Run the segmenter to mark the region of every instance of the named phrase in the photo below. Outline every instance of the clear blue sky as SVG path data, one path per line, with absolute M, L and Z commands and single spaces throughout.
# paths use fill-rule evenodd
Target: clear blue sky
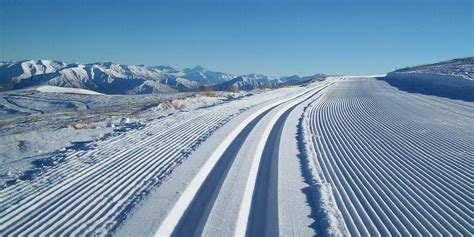
M 128 1 L 30 0 L 0 0 L 0 60 L 41 59 L 51 59 L 69 62 L 87 63 L 101 61 L 111 61 L 123 64 L 168 65 L 181 69 L 199 64 L 209 69 L 235 73 L 263 73 L 284 75 L 295 74 L 307 75 L 319 72 L 331 74 L 366 74 L 383 73 L 399 67 L 440 61 L 458 57 L 473 56 L 473 27 L 473 0 L 393 0 L 383 1 L 355 0 L 337 1 L 324 0 L 304 1 L 222 1 L 215 0 L 197 1 Z

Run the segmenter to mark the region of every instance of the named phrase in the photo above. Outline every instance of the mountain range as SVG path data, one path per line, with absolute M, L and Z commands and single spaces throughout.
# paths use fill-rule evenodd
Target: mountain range
M 139 94 L 162 93 L 197 91 L 206 86 L 212 86 L 217 90 L 227 90 L 232 87 L 241 90 L 247 90 L 285 83 L 295 83 L 311 79 L 323 74 L 302 77 L 297 75 L 289 76 L 271 76 L 260 74 L 237 75 L 207 70 L 200 66 L 178 70 L 169 66 L 122 65 L 109 62 L 102 62 L 86 64 L 70 63 L 48 60 L 24 60 L 12 62 L 0 62 L 0 91 L 12 90 L 44 85 L 86 89 L 107 94 Z

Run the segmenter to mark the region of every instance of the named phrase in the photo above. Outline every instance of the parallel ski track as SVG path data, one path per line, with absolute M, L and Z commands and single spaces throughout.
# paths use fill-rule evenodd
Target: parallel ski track
M 351 235 L 371 236 L 404 235 L 457 235 L 472 236 L 473 194 L 473 163 L 474 151 L 472 135 L 474 131 L 474 110 L 464 105 L 463 116 L 450 109 L 450 103 L 409 94 L 392 91 L 381 82 L 374 80 L 364 81 L 344 81 L 333 87 L 309 108 L 309 128 L 313 138 L 313 143 L 324 180 L 332 185 L 336 201 Z M 449 122 L 458 123 L 460 128 L 449 126 Z
M 190 236 L 202 234 L 202 231 L 207 220 L 209 214 L 227 174 L 233 163 L 237 155 L 237 151 L 241 148 L 245 140 L 250 133 L 250 132 L 265 115 L 274 108 L 270 108 L 256 118 L 244 128 L 228 147 L 207 178 L 200 188 L 189 207 L 187 209 L 185 215 L 181 218 L 172 235 L 175 236 Z
M 295 105 L 284 112 L 274 125 L 270 134 L 266 142 L 262 156 L 262 160 L 259 168 L 251 206 L 251 213 L 250 213 L 246 235 L 249 236 L 276 236 L 280 235 L 280 229 L 278 217 L 278 179 L 279 153 L 282 149 L 286 149 L 285 143 L 280 146 L 281 137 L 289 134 L 283 134 L 283 129 L 289 116 L 297 106 L 301 106 L 302 103 L 310 103 L 318 99 L 324 92 L 322 91 L 332 84 L 332 83 L 315 91 L 313 95 L 307 99 Z
M 278 117 L 275 124 L 272 125 L 272 129 L 265 146 L 264 152 L 259 159 L 265 159 L 264 164 L 260 164 L 257 169 L 256 183 L 255 184 L 257 188 L 261 188 L 262 183 L 270 183 L 270 177 L 265 174 L 268 171 L 265 166 L 278 157 L 273 157 L 274 150 L 269 150 L 269 142 L 274 142 L 276 137 L 272 138 L 271 135 L 276 136 L 281 135 L 281 130 L 290 112 L 298 105 L 308 100 L 314 99 L 315 95 L 332 84 L 328 83 L 320 87 L 309 91 L 289 101 L 280 103 L 264 111 L 249 123 L 247 125 L 232 142 L 212 169 L 177 224 L 172 233 L 173 236 L 187 236 L 200 235 L 202 231 L 210 211 L 233 161 L 239 151 L 236 147 L 240 147 L 245 141 L 247 137 L 258 122 L 268 113 L 272 110 L 282 110 L 282 113 L 278 113 Z M 251 192 L 255 193 L 252 199 L 251 212 L 248 220 L 251 226 L 247 234 L 254 235 L 250 232 L 263 233 L 267 231 L 265 220 L 258 220 L 259 216 L 253 216 L 256 214 L 263 214 L 258 212 L 262 207 L 265 211 L 263 218 L 275 218 L 278 216 L 268 216 L 267 208 L 258 206 L 266 202 L 269 198 L 268 190 L 262 190 L 252 189 Z M 279 107 L 285 104 L 289 104 L 297 102 L 289 108 Z M 271 227 L 278 230 L 278 221 L 275 221 L 276 226 Z M 275 209 L 273 214 L 278 215 Z M 265 223 L 261 225 L 261 221 Z M 274 233 L 279 233 L 275 230 Z
M 65 157 L 65 162 L 44 172 L 34 180 L 20 182 L 5 188 L 0 193 L 0 234 L 5 235 L 67 235 L 104 234 L 114 228 L 128 204 L 148 190 L 171 172 L 173 168 L 181 162 L 195 146 L 201 142 L 215 130 L 239 112 L 238 107 L 195 111 L 182 116 L 181 122 L 173 123 L 174 119 L 165 119 L 159 122 L 129 133 L 125 136 L 119 136 L 96 144 L 100 149 L 72 152 Z M 91 159 L 95 163 L 88 163 Z

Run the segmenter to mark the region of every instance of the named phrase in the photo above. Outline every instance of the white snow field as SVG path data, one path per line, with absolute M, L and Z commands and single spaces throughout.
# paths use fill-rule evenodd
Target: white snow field
M 329 184 L 350 235 L 357 236 L 421 235 L 426 236 L 473 236 L 473 177 L 472 169 L 474 154 L 474 103 L 401 92 L 385 83 L 371 78 L 352 78 L 341 82 L 327 90 L 323 96 L 308 107 L 304 120 L 304 125 L 311 140 L 308 144 L 318 165 L 317 175 L 319 184 Z
M 321 82 L 270 91 L 155 119 L 149 118 L 144 126 L 129 127 L 126 131 L 94 142 L 87 148 L 63 152 L 61 162 L 46 168 L 30 179 L 20 180 L 0 188 L 0 235 L 46 235 L 189 236 L 302 236 L 325 235 L 351 236 L 424 235 L 457 235 L 472 236 L 473 179 L 472 168 L 474 153 L 474 103 L 466 101 L 402 91 L 384 81 L 369 77 L 333 77 Z
M 57 93 L 75 94 L 94 95 L 104 95 L 101 93 L 89 90 L 84 89 L 72 88 L 61 87 L 53 86 L 45 85 L 47 86 L 40 86 L 34 89 L 40 92 Z
M 251 112 L 266 103 L 281 104 L 285 100 L 297 101 L 308 96 L 313 89 L 302 87 L 293 87 L 280 89 L 217 105 L 189 111 L 185 111 L 163 118 L 149 121 L 145 126 L 138 126 L 125 133 L 121 133 L 108 139 L 96 141 L 86 149 L 73 150 L 64 152 L 60 163 L 46 168 L 32 179 L 20 180 L 3 188 L 0 193 L 0 232 L 4 235 L 68 235 L 105 234 L 113 232 L 128 214 L 133 204 L 139 202 L 151 188 L 159 186 L 161 182 L 217 129 L 237 115 L 247 110 Z M 171 180 L 176 176 L 170 176 Z
M 19 179 L 31 179 L 32 174 L 36 173 L 46 166 L 50 166 L 61 162 L 64 158 L 64 153 L 76 150 L 92 149 L 95 145 L 94 141 L 107 139 L 147 125 L 150 122 L 158 120 L 163 117 L 204 107 L 225 103 L 246 96 L 249 92 L 230 93 L 226 92 L 216 92 L 213 98 L 200 93 L 182 93 L 143 95 L 90 95 L 74 88 L 52 88 L 48 86 L 43 86 L 52 89 L 47 92 L 40 92 L 35 88 L 0 92 L 0 187 Z M 251 93 L 260 93 L 255 91 Z

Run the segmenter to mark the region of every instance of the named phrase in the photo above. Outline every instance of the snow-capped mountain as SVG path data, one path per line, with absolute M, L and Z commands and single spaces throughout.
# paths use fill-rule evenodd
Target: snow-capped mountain
M 239 76 L 231 80 L 213 86 L 212 88 L 215 90 L 223 90 L 227 91 L 236 89 L 237 90 L 252 90 L 261 88 L 276 87 L 283 84 L 298 84 L 307 81 L 309 81 L 315 78 L 323 76 L 322 74 L 316 74 L 312 76 L 307 76 L 303 77 L 296 75 L 285 77 L 272 77 L 264 75 L 258 74 L 251 74 L 247 75 Z
M 0 90 L 20 89 L 43 85 L 85 89 L 107 94 L 137 94 L 160 93 L 183 92 L 197 90 L 203 86 L 216 85 L 215 88 L 219 90 L 227 90 L 229 86 L 234 84 L 238 89 L 247 90 L 264 87 L 269 84 L 290 83 L 303 81 L 312 78 L 296 76 L 284 77 L 259 74 L 236 75 L 208 70 L 200 66 L 185 69 L 181 71 L 169 66 L 122 65 L 109 62 L 102 62 L 87 64 L 69 63 L 47 60 L 26 60 L 15 62 L 0 62 Z
M 269 84 L 267 83 L 252 79 L 241 76 L 239 76 L 231 80 L 213 86 L 214 91 L 215 90 L 232 90 L 232 88 L 234 88 L 238 90 L 251 90 L 259 88 L 263 88 L 266 84 L 267 86 Z
M 199 88 L 199 83 L 175 76 L 179 72 L 175 69 L 167 66 L 157 66 L 147 67 L 143 65 L 123 65 L 106 62 L 87 64 L 72 63 L 68 64 L 60 62 L 47 60 L 26 60 L 22 61 L 9 63 L 4 63 L 0 65 L 0 88 L 3 90 L 27 88 L 32 86 L 45 85 L 86 89 L 109 94 L 132 94 L 155 93 L 164 93 L 182 91 L 191 91 Z
M 199 65 L 191 69 L 189 68 L 184 69 L 183 72 L 177 74 L 178 76 L 186 79 L 192 81 L 199 83 L 203 85 L 213 85 L 225 82 L 234 78 L 236 76 L 229 74 L 220 72 L 210 71 L 209 71 Z
M 12 62 L 4 62 L 0 63 L 0 85 L 7 84 L 14 80 L 19 81 L 23 79 L 29 78 L 33 76 L 56 72 L 67 65 L 64 63 L 55 61 L 47 60 L 28 60 L 30 61 Z

